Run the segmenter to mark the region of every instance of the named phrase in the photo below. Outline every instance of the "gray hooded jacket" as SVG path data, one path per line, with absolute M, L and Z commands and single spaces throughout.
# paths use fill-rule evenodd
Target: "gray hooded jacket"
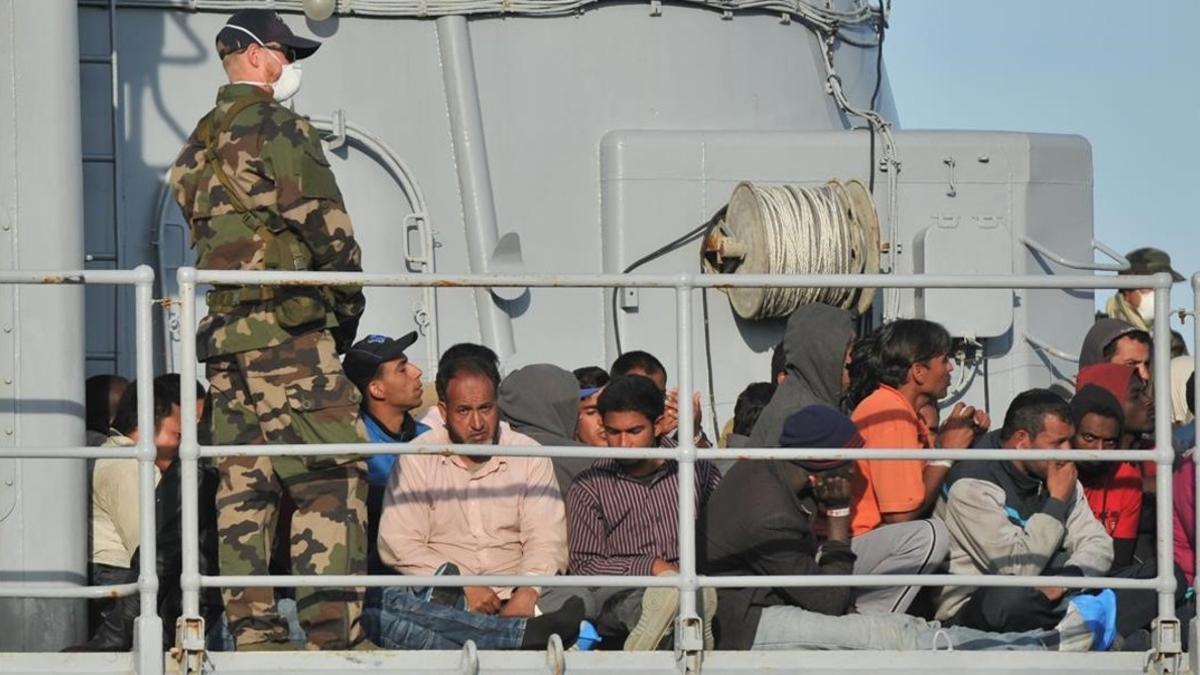
M 783 342 L 787 372 L 786 377 L 760 415 L 750 437 L 749 447 L 779 447 L 779 438 L 785 421 L 792 414 L 809 405 L 822 404 L 838 407 L 842 394 L 842 376 L 847 346 L 854 335 L 853 315 L 849 311 L 822 304 L 812 304 L 798 307 L 788 319 Z
M 544 446 L 583 446 L 575 437 L 578 421 L 579 383 L 571 372 L 550 364 L 534 364 L 514 371 L 501 382 L 499 393 L 499 406 L 504 419 L 508 421 L 513 430 L 529 436 Z M 589 466 L 593 461 L 585 458 L 552 458 L 560 488 L 564 498 L 575 475 Z
M 1106 362 L 1102 352 L 1107 346 L 1122 336 L 1140 329 L 1130 324 L 1120 320 L 1109 318 L 1098 319 L 1085 336 L 1080 353 L 1079 368 Z

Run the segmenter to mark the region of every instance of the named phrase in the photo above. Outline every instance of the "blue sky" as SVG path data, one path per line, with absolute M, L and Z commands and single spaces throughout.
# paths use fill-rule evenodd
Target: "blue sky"
M 900 0 L 894 4 L 883 54 L 902 127 L 1013 130 L 1083 134 L 1093 147 L 1095 232 L 1098 239 L 1123 252 L 1147 244 L 1170 252 L 1175 268 L 1186 276 L 1200 269 L 1200 206 L 1194 196 L 1200 189 L 1200 55 L 1196 46 L 1195 27 L 1200 24 L 1200 2 L 1185 0 L 1134 2 L 1119 0 Z M 1172 307 L 1191 306 L 1191 287 L 1185 282 L 1174 287 Z M 1190 320 L 1184 332 L 1191 339 Z

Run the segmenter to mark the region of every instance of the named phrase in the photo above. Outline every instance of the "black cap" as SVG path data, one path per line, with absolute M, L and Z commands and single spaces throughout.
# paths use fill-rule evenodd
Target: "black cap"
M 1170 256 L 1166 252 L 1156 248 L 1145 247 L 1136 249 L 1128 253 L 1126 257 L 1130 264 L 1130 268 L 1119 273 L 1125 275 L 1150 275 L 1165 272 L 1170 274 L 1175 282 L 1181 282 L 1186 279 L 1171 266 Z
M 296 36 L 276 12 L 266 9 L 244 9 L 232 15 L 216 36 L 216 45 L 218 53 L 221 58 L 246 48 L 252 44 L 268 45 L 272 43 L 280 45 L 286 49 L 291 60 L 300 60 L 312 55 L 320 46 L 320 42 Z
M 372 334 L 355 343 L 346 354 L 343 360 L 343 368 L 348 378 L 361 390 L 373 379 L 380 365 L 402 357 L 406 349 L 418 340 L 418 333 L 414 331 L 398 339 L 393 339 L 387 336 Z

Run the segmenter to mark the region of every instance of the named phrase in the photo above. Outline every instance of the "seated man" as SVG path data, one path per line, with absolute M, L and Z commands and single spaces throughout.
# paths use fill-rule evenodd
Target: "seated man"
M 1113 558 L 1112 541 L 1089 508 L 1074 465 L 1069 462 L 1030 460 L 956 462 L 946 482 L 946 496 L 938 508 L 952 536 L 950 573 L 958 574 L 1103 576 L 1109 571 Z M 937 618 L 950 624 L 987 630 L 1012 631 L 1052 628 L 1063 619 L 1065 588 L 972 587 L 945 587 L 938 601 Z M 1050 390 L 1034 389 L 1019 394 L 1008 408 L 1000 436 L 1004 449 L 1068 449 L 1074 431 L 1069 405 Z
M 945 560 L 950 544 L 950 536 L 941 520 L 934 518 L 907 522 L 881 525 L 871 530 L 851 536 L 850 546 L 855 558 L 852 572 L 857 575 L 874 574 L 925 574 L 934 572 Z M 842 413 L 829 406 L 813 405 L 787 419 L 780 441 L 780 447 L 800 448 L 826 447 L 826 435 L 850 422 Z M 892 586 L 854 589 L 853 605 L 860 614 L 906 613 L 921 588 L 916 586 Z M 838 447 L 863 447 L 863 438 L 856 432 L 847 445 Z M 850 472 L 851 486 L 856 486 L 858 478 Z
M 769 402 L 758 417 L 746 447 L 777 447 L 784 423 L 792 414 L 809 405 L 816 404 L 838 406 L 849 382 L 847 367 L 855 338 L 855 316 L 849 311 L 818 303 L 801 305 L 787 319 L 783 341 L 775 350 L 772 357 L 773 380 L 778 383 Z
M 101 446 L 107 440 L 117 406 L 129 383 L 126 378 L 116 375 L 95 375 L 86 380 L 85 387 L 86 442 L 88 446 Z
M 798 461 L 741 461 L 732 468 L 705 508 L 698 543 L 704 573 L 719 576 L 781 575 L 844 575 L 857 571 L 851 536 L 852 462 Z M 959 627 L 943 628 L 937 623 L 897 614 L 853 614 L 855 590 L 847 586 L 819 587 L 778 586 L 720 590 L 716 626 L 717 644 L 719 649 L 873 649 L 877 650 L 932 649 L 940 643 L 956 649 L 1042 649 L 1072 651 L 1107 648 L 1116 608 L 1109 591 L 1102 599 L 1086 595 L 1069 607 L 1063 620 L 1050 630 L 998 635 Z M 836 448 L 862 447 L 862 440 L 852 422 L 830 407 L 810 406 L 790 418 L 784 429 L 805 428 L 805 447 Z M 814 521 L 822 513 L 825 519 L 825 537 L 817 536 Z
M 678 463 L 673 460 L 630 458 L 599 460 L 577 477 L 568 494 L 570 573 L 574 575 L 621 575 L 636 576 L 678 573 Z M 595 588 L 584 597 L 591 602 L 587 612 L 603 636 L 627 634 L 625 650 L 655 650 L 675 621 L 679 604 L 678 591 L 671 588 L 631 589 Z M 664 413 L 663 392 L 646 377 L 615 377 L 602 392 L 598 405 L 604 420 L 608 445 L 615 448 L 655 448 L 655 423 Z M 700 460 L 695 465 L 697 507 L 701 509 L 721 478 L 713 464 Z M 715 607 L 715 593 L 708 589 L 700 605 L 708 622 Z
M 582 442 L 576 439 L 579 411 L 580 391 L 577 380 L 572 373 L 551 364 L 533 364 L 519 369 L 504 378 L 500 385 L 499 394 L 500 412 L 515 432 L 527 435 L 542 446 L 583 446 Z M 591 463 L 587 458 L 551 458 L 561 494 L 565 495 L 576 475 Z
M 751 437 L 761 414 L 770 402 L 778 386 L 772 382 L 755 382 L 747 386 L 739 395 L 735 402 L 734 413 L 731 430 L 726 439 L 726 447 L 731 448 L 737 448 L 750 447 Z
M 405 574 L 432 575 L 445 563 L 453 563 L 463 575 L 556 575 L 567 567 L 567 545 L 563 502 L 549 458 L 490 455 L 403 455 L 397 462 L 387 486 L 378 542 L 381 562 Z M 441 364 L 436 381 L 440 412 L 446 424 L 414 439 L 416 445 L 472 444 L 479 445 L 537 446 L 535 440 L 510 430 L 501 431 L 497 401 L 498 374 L 491 363 L 467 356 Z M 466 587 L 466 606 L 474 612 L 519 617 L 533 616 L 540 588 L 530 586 L 515 589 L 508 587 Z
M 1076 463 L 1079 479 L 1092 512 L 1113 540 L 1115 566 L 1122 567 L 1132 564 L 1142 507 L 1142 476 L 1138 466 L 1130 462 L 1097 462 L 1082 461 Z M 1119 448 L 1124 422 L 1121 400 L 1127 400 L 1126 386 L 1118 387 L 1122 394 L 1120 399 L 1104 387 L 1096 384 L 1086 384 L 1078 389 L 1070 404 L 1075 430 L 1072 440 L 1072 449 L 1109 450 Z M 1127 381 L 1132 382 L 1137 374 L 1131 368 L 1120 367 L 1128 374 Z
M 422 370 L 406 358 L 405 350 L 417 340 L 417 332 L 412 332 L 396 340 L 380 335 L 370 335 L 354 344 L 343 358 L 344 372 L 362 394 L 361 417 L 371 443 L 406 443 L 430 429 L 414 419 L 410 413 L 421 404 L 423 388 L 421 380 Z M 367 499 L 368 573 L 384 574 L 389 572 L 379 559 L 377 540 L 386 483 L 396 462 L 396 454 L 377 454 L 368 458 L 368 495 Z
M 623 376 L 637 375 L 650 379 L 666 397 L 664 413 L 662 417 L 656 424 L 659 446 L 671 448 L 678 446 L 678 390 L 674 388 L 667 388 L 667 373 L 661 361 L 653 355 L 644 351 L 637 350 L 624 353 L 615 360 L 610 370 L 610 377 L 614 379 Z M 694 422 L 693 429 L 695 446 L 705 448 L 711 447 L 711 443 L 702 428 L 702 407 L 699 392 L 693 392 L 693 410 Z
M 576 369 L 573 373 L 579 385 L 579 397 L 578 420 L 576 439 L 585 445 L 596 447 L 607 447 L 607 442 L 604 434 L 603 420 L 598 410 L 597 404 L 599 396 L 610 380 L 608 372 L 598 366 L 589 366 Z
M 136 582 L 139 574 L 139 561 L 136 556 L 141 543 L 139 503 L 139 461 L 133 458 L 105 458 L 94 463 L 92 481 L 91 564 L 93 584 L 112 585 Z M 160 599 L 167 600 L 173 591 L 166 583 L 173 572 L 177 578 L 180 538 L 178 468 L 176 461 L 181 437 L 180 378 L 175 373 L 158 377 L 153 382 L 153 442 L 155 446 L 156 515 L 159 573 L 162 577 Z M 72 649 L 76 651 L 125 651 L 132 647 L 134 622 L 141 608 L 137 593 L 113 600 L 101 613 L 101 623 L 92 639 L 84 645 Z M 138 425 L 138 400 L 136 384 L 130 384 L 120 398 L 112 423 L 112 431 L 104 446 L 133 448 L 143 435 Z M 202 528 L 213 511 L 201 509 Z M 203 389 L 198 386 L 198 407 L 203 405 Z M 201 493 L 207 486 L 202 482 Z
M 1152 338 L 1150 333 L 1124 321 L 1112 318 L 1101 318 L 1090 328 L 1084 339 L 1080 353 L 1079 365 L 1081 369 L 1095 364 L 1109 363 L 1133 367 L 1143 379 L 1150 380 L 1150 363 L 1152 355 Z
M 853 409 L 852 418 L 863 437 L 866 447 L 892 449 L 967 448 L 991 424 L 986 412 L 958 403 L 950 413 L 937 435 L 917 412 L 947 395 L 953 365 L 948 356 L 951 346 L 950 335 L 941 325 L 920 319 L 902 319 L 886 325 L 856 345 L 850 366 L 851 380 L 849 387 L 852 398 L 860 401 Z M 949 463 L 907 459 L 859 461 L 855 492 L 854 536 L 859 536 L 884 524 L 909 522 L 928 517 L 947 473 Z

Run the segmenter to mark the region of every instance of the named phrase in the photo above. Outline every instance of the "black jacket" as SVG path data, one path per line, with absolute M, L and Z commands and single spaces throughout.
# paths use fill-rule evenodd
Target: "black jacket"
M 699 547 L 700 569 L 707 574 L 718 576 L 802 575 L 815 574 L 852 574 L 855 557 L 848 542 L 820 542 L 810 525 L 815 506 L 811 499 L 801 499 L 790 487 L 785 477 L 794 471 L 807 475 L 800 467 L 781 461 L 745 461 L 733 466 L 706 505 L 700 525 Z M 750 649 L 764 606 L 789 605 L 829 615 L 844 615 L 852 604 L 852 589 L 848 587 L 812 588 L 769 588 L 720 589 L 715 625 L 718 649 Z

